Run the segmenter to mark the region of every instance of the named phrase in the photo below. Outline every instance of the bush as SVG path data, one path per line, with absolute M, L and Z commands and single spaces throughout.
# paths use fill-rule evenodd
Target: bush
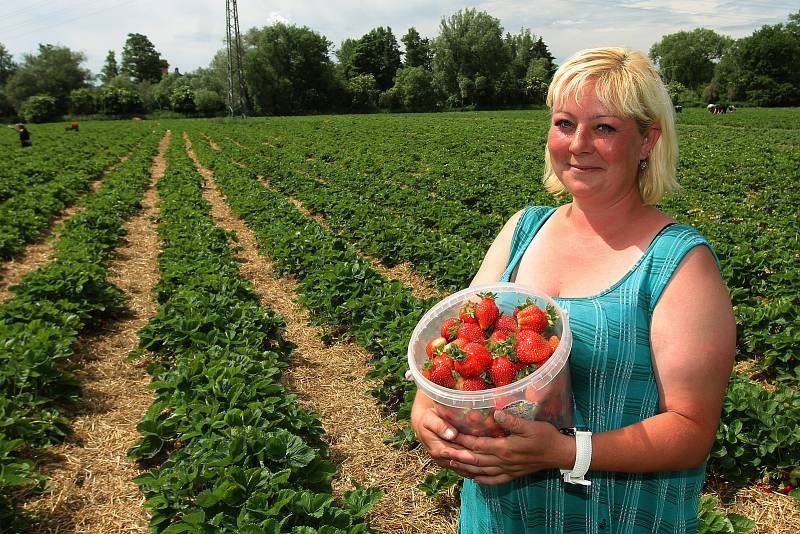
M 195 97 L 194 91 L 191 87 L 185 86 L 177 86 L 170 93 L 169 99 L 171 110 L 182 113 L 194 113 L 196 109 L 194 97 Z
M 194 91 L 194 103 L 197 111 L 204 114 L 213 114 L 224 110 L 225 104 L 222 97 L 217 92 L 206 89 L 198 89 Z
M 21 104 L 20 113 L 25 122 L 36 123 L 47 122 L 56 118 L 56 99 L 48 95 L 38 95 L 30 97 Z
M 77 115 L 89 115 L 97 113 L 97 105 L 96 90 L 88 88 L 74 89 L 70 94 L 70 113 Z

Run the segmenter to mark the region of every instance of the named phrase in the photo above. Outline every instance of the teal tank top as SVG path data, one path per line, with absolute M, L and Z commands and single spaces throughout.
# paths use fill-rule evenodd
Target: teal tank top
M 583 298 L 553 298 L 568 311 L 574 341 L 569 360 L 574 400 L 574 419 L 576 426 L 584 426 L 597 433 L 619 428 L 658 414 L 659 396 L 652 366 L 649 338 L 650 317 L 661 293 L 678 265 L 689 250 L 700 244 L 712 249 L 700 232 L 686 225 L 670 224 L 661 230 L 638 261 L 620 281 L 594 296 Z M 589 471 L 590 486 L 565 484 L 556 469 L 540 472 L 499 485 L 481 485 L 465 478 L 462 489 L 458 532 L 462 534 L 585 533 L 605 534 L 664 533 L 680 534 L 696 532 L 699 493 L 703 485 L 705 470 L 705 465 L 694 469 L 664 472 L 632 473 Z M 535 206 L 525 209 L 518 222 L 512 240 L 509 262 L 500 281 L 509 281 L 528 245 L 555 208 Z

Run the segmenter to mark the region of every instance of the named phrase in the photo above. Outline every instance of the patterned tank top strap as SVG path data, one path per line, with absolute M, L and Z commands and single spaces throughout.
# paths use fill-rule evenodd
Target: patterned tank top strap
M 517 222 L 512 239 L 509 258 L 505 271 L 499 281 L 506 282 L 510 281 L 514 271 L 530 243 L 542 225 L 549 217 L 554 212 L 556 208 L 547 206 L 528 206 L 524 210 Z
M 648 281 L 650 301 L 649 308 L 652 312 L 668 282 L 680 263 L 689 251 L 698 246 L 706 246 L 712 254 L 719 270 L 720 267 L 719 258 L 703 234 L 693 227 L 683 224 L 674 223 L 664 227 L 654 239 L 651 249 Z

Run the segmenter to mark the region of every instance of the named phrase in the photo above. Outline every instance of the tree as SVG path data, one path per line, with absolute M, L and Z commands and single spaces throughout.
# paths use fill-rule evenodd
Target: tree
M 328 55 L 331 44 L 325 37 L 307 28 L 277 22 L 261 29 L 251 29 L 244 40 L 250 46 L 244 53 L 244 78 L 256 112 L 268 114 L 290 114 L 326 110 L 330 105 L 329 97 L 335 90 L 335 79 L 332 63 Z
M 432 68 L 435 80 L 447 98 L 448 105 L 453 107 L 491 103 L 495 100 L 494 88 L 502 73 L 508 70 L 509 56 L 502 39 L 503 29 L 497 19 L 484 12 L 478 12 L 472 8 L 457 12 L 448 19 L 442 19 L 440 26 L 440 34 L 432 42 L 433 59 Z
M 649 52 L 649 56 L 658 67 L 662 77 L 665 82 L 677 81 L 689 88 L 697 90 L 710 82 L 714 74 L 715 64 L 732 44 L 733 40 L 729 37 L 718 34 L 712 30 L 703 28 L 698 28 L 689 32 L 683 31 L 667 35 L 652 46 Z
M 398 100 L 401 107 L 407 111 L 425 111 L 433 109 L 436 105 L 437 97 L 434 86 L 432 73 L 427 69 L 421 66 L 408 67 L 397 70 L 395 85 L 392 89 Z
M 352 51 L 347 71 L 349 77 L 362 74 L 370 74 L 374 77 L 377 89 L 381 91 L 388 89 L 393 85 L 396 72 L 401 65 L 401 56 L 398 43 L 390 28 L 377 27 L 361 37 L 356 43 Z
M 378 95 L 376 80 L 372 74 L 359 74 L 348 80 L 346 87 L 347 91 L 350 96 L 352 109 L 355 111 L 372 111 L 376 108 Z
M 430 41 L 427 37 L 423 39 L 415 28 L 411 27 L 401 39 L 405 47 L 405 53 L 403 66 L 407 68 L 412 67 L 422 67 L 428 70 L 431 70 L 431 50 Z
M 105 84 L 109 83 L 112 79 L 116 77 L 120 74 L 116 59 L 115 54 L 113 50 L 109 50 L 103 67 L 99 76 L 100 80 Z
M 156 83 L 161 79 L 162 75 L 163 61 L 160 54 L 149 39 L 145 35 L 136 33 L 129 33 L 122 54 L 122 61 L 121 72 L 133 78 L 136 82 L 147 81 Z
M 19 111 L 22 103 L 30 97 L 36 95 L 49 95 L 55 99 L 55 112 L 62 113 L 68 109 L 70 91 L 86 86 L 92 74 L 80 66 L 85 60 L 85 54 L 78 52 L 74 52 L 66 47 L 47 44 L 39 44 L 38 54 L 26 54 L 14 74 L 10 76 L 6 84 L 6 93 L 13 106 Z
M 544 103 L 547 87 L 556 69 L 554 59 L 541 37 L 537 38 L 529 29 L 523 29 L 517 35 L 507 34 L 503 42 L 509 58 L 508 72 L 504 74 L 496 85 L 496 91 L 498 102 L 506 105 L 533 104 L 540 104 Z
M 16 64 L 13 60 L 12 56 L 6 49 L 2 43 L 0 43 L 0 86 L 4 85 L 11 75 L 13 75 L 17 68 Z
M 172 90 L 169 97 L 169 100 L 172 110 L 181 113 L 193 113 L 196 111 L 195 98 L 195 92 L 189 85 L 179 85 Z
M 84 115 L 88 115 L 96 113 L 97 109 L 97 89 L 88 87 L 73 90 L 70 94 L 70 103 L 69 110 L 71 114 Z

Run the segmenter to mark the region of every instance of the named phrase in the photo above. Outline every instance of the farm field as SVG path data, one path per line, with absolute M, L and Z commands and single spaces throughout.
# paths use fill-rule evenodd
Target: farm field
M 65 132 L 61 124 L 32 126 L 34 148 L 21 150 L 11 132 L 0 140 L 4 164 L 0 174 L 0 404 L 0 525 L 8 532 L 104 531 L 237 532 L 454 532 L 457 502 L 450 478 L 436 473 L 406 425 L 414 385 L 404 379 L 407 343 L 415 323 L 440 297 L 467 286 L 492 238 L 510 215 L 527 204 L 562 204 L 542 189 L 540 179 L 548 117 L 545 111 L 327 116 L 81 123 L 81 132 Z M 752 533 L 800 531 L 800 490 L 787 488 L 800 464 L 800 283 L 799 235 L 800 109 L 743 109 L 721 116 L 689 108 L 678 115 L 681 190 L 661 204 L 668 214 L 703 231 L 717 250 L 735 307 L 738 327 L 737 365 L 727 392 L 720 429 L 709 462 L 704 510 L 745 515 L 756 523 Z

